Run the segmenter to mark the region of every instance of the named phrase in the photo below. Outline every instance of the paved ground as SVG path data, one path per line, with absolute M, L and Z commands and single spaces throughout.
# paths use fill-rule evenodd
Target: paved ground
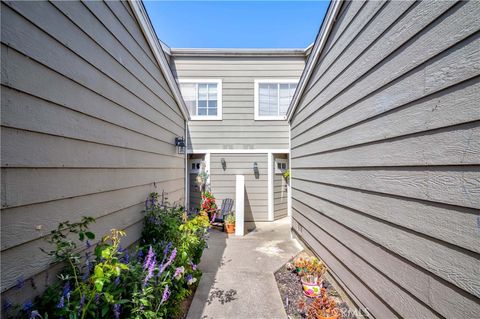
M 290 237 L 290 223 L 286 218 L 272 223 L 258 223 L 254 226 L 246 225 L 246 229 L 256 228 L 243 237 L 227 236 L 223 232 L 212 231 L 208 244 L 209 248 L 205 250 L 199 266 L 203 273 L 188 314 L 188 319 L 220 319 L 224 318 L 235 319 L 259 319 L 266 318 L 270 319 L 287 318 L 274 276 L 274 272 L 300 251 L 301 247 L 298 242 Z

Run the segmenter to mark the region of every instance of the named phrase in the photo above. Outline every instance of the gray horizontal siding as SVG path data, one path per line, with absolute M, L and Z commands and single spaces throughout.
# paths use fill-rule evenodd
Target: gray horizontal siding
M 287 121 L 254 121 L 254 80 L 264 78 L 299 78 L 304 68 L 304 57 L 174 57 L 172 64 L 174 71 L 179 79 L 186 78 L 209 78 L 222 79 L 223 109 L 223 121 L 190 121 L 188 131 L 190 147 L 197 150 L 210 149 L 289 149 L 289 127 Z
M 477 222 L 480 205 L 480 95 L 479 84 L 480 67 L 479 6 L 477 2 L 402 1 L 398 2 L 345 2 L 292 120 L 292 148 L 293 228 L 325 261 L 339 282 L 377 318 L 449 318 L 478 316 L 480 291 L 480 242 Z
M 1 3 L 2 19 L 2 84 L 1 152 L 2 166 L 2 227 L 1 236 L 2 274 L 1 279 L 3 296 L 13 294 L 10 289 L 19 277 L 34 279 L 39 292 L 44 286 L 50 261 L 38 248 L 48 248 L 43 238 L 63 220 L 77 221 L 84 214 L 98 219 L 92 229 L 100 236 L 111 228 L 126 229 L 128 234 L 125 245 L 137 241 L 141 232 L 143 203 L 148 192 L 166 190 L 170 202 L 184 203 L 184 158 L 175 151 L 174 137 L 184 135 L 185 122 L 148 45 L 127 4 L 120 2 L 27 2 L 9 1 Z M 29 297 L 23 293 L 15 292 L 17 296 Z
M 267 154 L 211 154 L 210 161 L 210 170 L 211 188 L 213 193 L 216 197 L 220 206 L 221 201 L 226 198 L 231 198 L 235 200 L 236 188 L 235 190 L 236 180 L 236 175 L 244 175 L 245 179 L 245 221 L 268 221 L 268 180 L 267 182 L 268 173 Z M 253 166 L 253 162 L 257 162 L 259 170 L 258 178 L 254 175 Z M 221 164 L 221 158 L 225 159 L 226 166 L 224 171 Z

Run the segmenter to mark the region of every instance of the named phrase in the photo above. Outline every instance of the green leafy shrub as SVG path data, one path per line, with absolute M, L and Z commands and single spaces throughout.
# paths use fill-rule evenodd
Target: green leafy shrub
M 199 261 L 206 244 L 206 237 L 209 224 L 208 217 L 197 215 L 189 216 L 180 208 L 166 208 L 157 204 L 158 195 L 152 192 L 147 199 L 142 237 L 139 245 L 134 252 L 121 248 L 121 238 L 126 235 L 124 231 L 112 229 L 96 246 L 89 242 L 95 239 L 95 235 L 87 229 L 94 222 L 93 218 L 85 217 L 78 223 L 62 222 L 50 235 L 47 241 L 55 247 L 47 253 L 55 263 L 62 263 L 66 265 L 58 275 L 59 281 L 46 289 L 44 293 L 33 302 L 10 307 L 7 311 L 7 318 L 65 318 L 72 319 L 95 318 L 170 318 L 175 316 L 180 302 L 191 293 L 191 287 L 198 279 L 201 274 L 196 265 Z

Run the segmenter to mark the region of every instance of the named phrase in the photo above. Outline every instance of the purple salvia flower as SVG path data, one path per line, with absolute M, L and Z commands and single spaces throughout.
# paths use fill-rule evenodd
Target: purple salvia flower
M 92 245 L 91 244 L 89 240 L 87 240 L 86 243 L 86 248 L 89 249 L 90 249 Z
M 65 304 L 64 303 L 64 296 L 62 295 L 59 302 L 56 307 L 59 309 L 60 309 L 64 308 Z
M 67 281 L 64 286 L 63 289 L 62 295 L 65 296 L 67 296 L 70 292 L 71 291 L 70 282 Z
M 150 245 L 148 253 L 144 261 L 143 268 L 143 270 L 145 270 L 150 267 L 150 265 L 155 254 L 151 246 Z
M 128 264 L 130 260 L 130 258 L 129 254 L 127 250 L 126 249 L 124 255 L 120 258 L 120 262 L 125 263 L 123 264 Z
M 121 308 L 120 304 L 114 304 L 113 306 L 113 310 L 115 318 L 115 319 L 119 319 L 120 317 L 121 312 Z
M 24 280 L 23 276 L 21 276 L 17 279 L 15 288 L 18 289 L 19 289 L 23 288 L 25 284 L 25 280 Z
M 94 303 L 97 304 L 98 304 L 99 298 L 99 294 L 96 294 L 94 297 Z
M 168 285 L 166 285 L 165 289 L 162 296 L 161 304 L 162 304 L 168 300 L 170 296 L 170 291 Z
M 193 271 L 194 269 L 194 272 L 197 268 L 197 265 L 190 261 L 189 263 Z
M 6 312 L 7 312 L 11 309 L 13 305 L 12 304 L 9 299 L 4 299 L 4 302 L 2 308 L 3 306 L 3 311 Z
M 120 277 L 116 277 L 114 282 L 114 286 L 117 287 L 120 283 Z
M 163 258 L 161 263 L 163 264 L 164 263 L 167 256 L 172 246 L 173 246 L 171 242 L 169 242 L 165 247 L 163 251 Z
M 84 305 L 85 303 L 85 296 L 86 295 L 82 294 L 79 305 L 78 314 L 79 317 L 81 313 Z
M 161 269 L 160 267 L 159 275 L 163 273 L 168 266 L 172 263 L 175 258 L 177 253 L 177 249 L 175 248 L 174 248 L 170 256 L 165 264 L 162 264 Z
M 30 311 L 32 309 L 33 305 L 31 301 L 26 301 L 22 306 L 22 310 L 26 312 Z
M 149 265 L 148 266 L 147 270 L 147 274 L 144 280 L 144 288 L 147 284 L 147 283 L 153 276 L 154 271 L 156 263 L 156 257 L 154 254 Z

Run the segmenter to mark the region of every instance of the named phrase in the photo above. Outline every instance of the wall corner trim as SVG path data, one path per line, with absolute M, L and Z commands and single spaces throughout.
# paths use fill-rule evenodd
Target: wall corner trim
M 185 119 L 189 121 L 189 113 L 181 94 L 180 90 L 167 60 L 164 50 L 157 37 L 147 13 L 141 0 L 129 0 L 128 2 L 134 13 L 136 19 L 139 24 L 144 35 L 161 69 L 161 70 L 165 77 L 168 85 L 172 91 L 175 100 L 179 106 L 181 112 Z
M 303 72 L 301 76 L 300 80 L 289 107 L 287 111 L 287 121 L 290 121 L 299 103 L 308 82 L 313 72 L 313 70 L 328 39 L 331 30 L 342 5 L 345 0 L 332 0 L 326 15 L 317 36 Z

